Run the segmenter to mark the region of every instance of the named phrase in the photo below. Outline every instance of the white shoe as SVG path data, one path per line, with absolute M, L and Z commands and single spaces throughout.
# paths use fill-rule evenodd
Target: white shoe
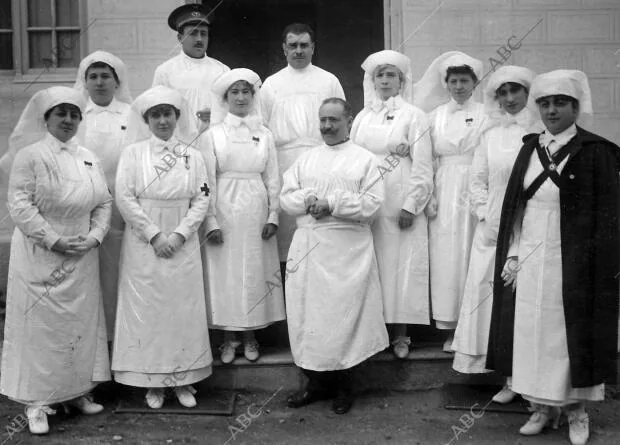
M 454 334 L 451 334 L 446 340 L 443 345 L 443 351 L 449 353 L 455 352 L 454 351 L 453 347 L 452 349 L 452 344 L 454 340 Z
M 249 361 L 256 361 L 259 357 L 260 356 L 258 348 L 259 346 L 256 340 L 252 340 L 244 343 L 244 354 L 245 358 Z
M 228 364 L 233 362 L 235 358 L 236 353 L 236 349 L 241 343 L 237 341 L 225 341 L 219 348 L 221 352 L 220 359 L 224 364 Z
M 56 413 L 55 411 L 48 406 L 38 406 L 30 405 L 26 407 L 26 415 L 28 419 L 28 424 L 30 432 L 33 434 L 41 435 L 49 433 L 49 427 L 47 419 L 47 414 L 52 415 Z
M 527 423 L 522 426 L 519 430 L 520 434 L 528 436 L 540 434 L 546 426 L 550 426 L 554 429 L 558 428 L 561 412 L 559 408 L 536 404 L 534 407 L 534 411 Z
M 197 391 L 190 385 L 175 387 L 174 391 L 181 405 L 188 408 L 194 408 L 197 404 L 194 395 Z
M 163 405 L 165 393 L 163 388 L 150 388 L 147 393 L 145 398 L 148 406 L 153 409 L 160 409 Z
M 493 396 L 492 401 L 496 403 L 503 404 L 507 404 L 513 401 L 517 394 L 511 390 L 506 384 L 498 393 Z
M 405 336 L 398 336 L 392 343 L 393 347 L 393 351 L 394 355 L 398 358 L 403 359 L 407 358 L 409 353 L 409 346 L 411 342 L 410 338 Z
M 589 436 L 589 417 L 582 406 L 578 409 L 568 411 L 569 433 L 569 437 L 572 445 L 584 445 L 587 443 Z
M 77 408 L 81 413 L 89 415 L 98 414 L 104 410 L 103 406 L 94 402 L 91 395 L 86 395 L 78 398 L 65 403 L 65 409 L 67 409 L 67 406 Z

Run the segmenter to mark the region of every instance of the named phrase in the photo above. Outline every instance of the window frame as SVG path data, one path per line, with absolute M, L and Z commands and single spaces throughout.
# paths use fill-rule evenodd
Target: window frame
M 29 56 L 28 28 L 33 29 L 38 27 L 28 27 L 28 2 L 23 0 L 11 0 L 13 28 L 13 70 L 0 70 L 0 73 L 13 74 L 13 83 L 63 83 L 74 82 L 78 67 L 60 67 L 47 66 L 39 68 L 30 68 Z M 78 31 L 80 48 L 78 59 L 81 60 L 87 53 L 86 49 L 88 42 L 86 30 L 93 24 L 94 20 L 87 24 L 87 3 L 78 0 L 78 26 L 55 26 L 55 0 L 47 0 L 52 2 L 52 47 L 50 58 L 55 59 L 58 52 L 58 43 L 55 37 L 59 27 L 61 32 L 66 31 Z

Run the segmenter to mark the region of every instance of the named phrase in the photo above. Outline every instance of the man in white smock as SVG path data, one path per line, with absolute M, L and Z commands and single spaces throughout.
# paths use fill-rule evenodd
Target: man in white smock
M 286 27 L 283 33 L 283 50 L 289 65 L 266 79 L 261 90 L 262 112 L 265 124 L 274 134 L 278 159 L 279 171 L 283 174 L 303 152 L 322 143 L 317 114 L 322 101 L 330 97 L 345 98 L 341 84 L 334 75 L 312 64 L 315 40 L 313 30 L 308 25 L 296 23 Z M 280 261 L 286 261 L 288 251 L 295 229 L 295 218 L 281 214 L 278 235 L 278 246 Z
M 388 337 L 384 322 L 382 296 L 370 222 L 378 212 L 384 199 L 384 184 L 378 172 L 379 164 L 372 153 L 350 141 L 348 136 L 352 122 L 351 108 L 347 102 L 338 98 L 329 98 L 323 102 L 319 112 L 321 133 L 325 142 L 301 155 L 285 174 L 280 200 L 282 210 L 297 218 L 297 227 L 290 247 L 288 262 L 292 265 L 286 295 L 286 305 L 290 343 L 294 360 L 310 380 L 306 389 L 290 397 L 287 402 L 289 407 L 298 408 L 318 400 L 335 397 L 332 408 L 336 414 L 345 414 L 353 404 L 350 370 L 355 366 L 388 346 Z
M 210 13 L 208 8 L 201 4 L 186 4 L 175 9 L 168 18 L 168 26 L 179 33 L 177 37 L 183 50 L 177 55 L 157 67 L 154 75 L 153 86 L 162 85 L 179 91 L 187 101 L 192 115 L 189 121 L 193 133 L 206 130 L 210 121 L 211 98 L 211 88 L 214 81 L 223 73 L 229 71 L 228 66 L 213 58 L 206 55 L 209 37 Z

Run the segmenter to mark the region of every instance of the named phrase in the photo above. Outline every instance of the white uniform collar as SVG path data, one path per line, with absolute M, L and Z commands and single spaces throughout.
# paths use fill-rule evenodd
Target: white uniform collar
M 462 104 L 460 104 L 453 99 L 455 98 L 451 98 L 447 105 L 447 111 L 450 113 L 454 113 L 458 111 L 466 111 L 470 110 L 475 102 L 473 99 L 473 95 Z
M 183 59 L 187 61 L 189 63 L 198 65 L 202 64 L 206 62 L 210 59 L 205 53 L 204 57 L 200 58 L 199 59 L 188 56 L 183 50 L 181 50 L 181 54 Z
M 310 62 L 307 66 L 301 69 L 298 69 L 294 68 L 289 64 L 288 63 L 287 67 L 289 71 L 290 72 L 298 74 L 304 74 L 312 70 L 313 68 L 312 62 Z
M 405 102 L 400 95 L 399 95 L 388 98 L 386 101 L 382 101 L 377 95 L 375 98 L 371 107 L 373 111 L 378 112 L 385 108 L 390 112 L 392 112 L 402 107 Z
M 540 134 L 539 138 L 539 142 L 542 147 L 549 147 L 550 143 L 555 141 L 553 152 L 565 145 L 577 134 L 577 128 L 574 122 L 572 125 L 560 133 L 553 135 L 546 130 Z
M 174 147 L 180 144 L 174 135 L 166 141 L 160 139 L 154 135 L 151 135 L 149 142 L 149 146 L 154 153 L 157 154 L 164 152 L 166 149 L 171 152 L 173 151 Z
M 85 110 L 85 114 L 92 113 L 98 114 L 104 112 L 108 112 L 116 114 L 123 114 L 123 108 L 120 101 L 115 98 L 113 98 L 109 105 L 104 107 L 98 105 L 94 103 L 89 96 Z
M 229 112 L 224 119 L 224 123 L 228 126 L 236 128 L 240 127 L 244 125 L 252 130 L 258 130 L 261 125 L 261 120 L 259 116 L 251 114 L 243 118 L 235 115 Z
M 59 153 L 64 149 L 70 153 L 75 154 L 78 150 L 79 145 L 76 138 L 74 137 L 64 143 L 48 132 L 45 136 L 44 140 L 51 148 L 54 152 Z

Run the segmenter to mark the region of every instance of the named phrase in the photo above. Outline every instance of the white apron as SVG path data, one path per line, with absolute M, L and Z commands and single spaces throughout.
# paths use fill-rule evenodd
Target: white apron
M 428 238 L 427 219 L 423 209 L 432 189 L 432 170 L 429 169 L 428 185 L 422 184 L 417 188 L 425 190 L 411 190 L 410 183 L 412 164 L 411 154 L 404 157 L 394 155 L 401 162 L 393 169 L 385 158 L 401 143 L 410 144 L 407 138 L 410 126 L 415 124 L 407 110 L 401 108 L 393 112 L 393 120 L 381 119 L 386 110 L 381 110 L 380 115 L 371 110 L 361 111 L 366 114 L 361 118 L 352 137 L 355 142 L 375 154 L 378 164 L 393 170 L 384 173 L 385 193 L 385 200 L 371 226 L 382 289 L 384 318 L 386 323 L 430 324 Z M 402 231 L 398 224 L 401 213 L 408 195 L 425 195 L 422 205 L 418 205 L 420 212 L 414 217 L 412 227 Z M 429 149 L 429 164 L 432 162 Z M 379 124 L 377 117 L 383 121 Z
M 518 272 L 515 311 L 512 389 L 530 401 L 550 405 L 563 405 L 583 400 L 604 400 L 604 384 L 583 388 L 572 388 L 562 293 L 562 265 L 560 219 L 560 193 L 555 183 L 549 177 L 526 204 L 520 235 L 518 254 L 521 268 Z M 536 152 L 533 152 L 523 185 L 527 188 L 543 169 Z M 568 157 L 558 165 L 557 172 L 561 172 L 567 161 Z
M 476 222 L 470 211 L 469 198 L 469 178 L 474 152 L 479 142 L 479 132 L 484 120 L 484 109 L 481 104 L 470 103 L 467 111 L 449 112 L 452 102 L 437 108 L 431 121 L 434 153 L 437 164 L 435 176 L 435 194 L 437 201 L 437 216 L 429 221 L 429 242 L 431 294 L 433 318 L 440 329 L 455 329 L 458 318 L 470 257 L 470 250 Z M 466 123 L 465 119 L 472 119 L 469 127 Z
M 264 131 L 251 133 L 257 135 L 259 142 L 255 143 L 252 139 L 228 135 L 223 124 L 210 129 L 218 166 L 217 181 L 216 218 L 224 239 L 222 245 L 205 244 L 204 251 L 206 262 L 208 319 L 210 328 L 229 330 L 254 330 L 286 318 L 277 248 L 276 236 L 264 241 L 261 236 L 264 225 L 269 221 L 269 197 L 263 177 L 266 167 L 270 140 Z M 276 172 L 273 178 L 266 178 L 265 181 L 278 180 Z M 278 199 L 277 192 L 273 199 Z
M 106 332 L 99 280 L 98 252 L 93 248 L 83 257 L 70 257 L 51 251 L 24 235 L 17 224 L 12 237 L 7 292 L 7 304 L 0 384 L 0 392 L 13 400 L 26 404 L 47 405 L 73 399 L 90 391 L 97 383 L 110 379 Z M 46 139 L 22 150 L 15 162 L 9 195 L 9 205 L 20 206 L 18 190 L 36 182 L 33 199 L 40 214 L 60 236 L 88 235 L 95 223 L 107 228 L 109 220 L 109 206 L 99 222 L 95 216 L 95 209 L 110 199 L 102 172 L 91 153 L 80 147 L 75 154 L 63 149 L 58 153 L 48 146 L 49 134 Z M 19 168 L 19 158 L 26 154 L 34 165 L 33 169 Z
M 119 206 L 124 213 L 127 223 L 123 240 L 112 367 L 115 381 L 129 385 L 143 387 L 159 387 L 168 386 L 165 382 L 171 373 L 183 373 L 183 379 L 172 379 L 177 385 L 187 385 L 210 376 L 212 359 L 207 326 L 201 258 L 197 232 L 191 233 L 180 250 L 170 259 L 159 258 L 155 254 L 152 246 L 141 238 L 131 226 L 131 217 L 125 214 L 124 203 L 119 200 Z M 158 179 L 147 140 L 138 152 L 136 165 L 131 167 L 137 178 L 136 189 L 142 190 L 138 198 L 139 206 L 149 219 L 165 233 L 171 233 L 187 215 L 196 180 L 196 162 L 187 170 L 181 161 Z M 202 165 L 202 157 L 196 150 L 189 150 L 190 157 L 199 157 Z M 119 175 L 118 188 L 126 186 Z M 129 146 L 126 151 L 136 146 Z
M 496 246 L 503 199 L 514 161 L 522 144 L 522 138 L 528 131 L 513 123 L 510 127 L 497 126 L 485 133 L 473 163 L 471 184 L 472 204 L 484 206 L 485 220 L 477 223 L 472 245 L 470 260 L 462 304 L 452 347 L 455 352 L 453 367 L 456 371 L 467 373 L 480 373 L 487 372 L 485 365 L 492 306 L 492 288 Z

